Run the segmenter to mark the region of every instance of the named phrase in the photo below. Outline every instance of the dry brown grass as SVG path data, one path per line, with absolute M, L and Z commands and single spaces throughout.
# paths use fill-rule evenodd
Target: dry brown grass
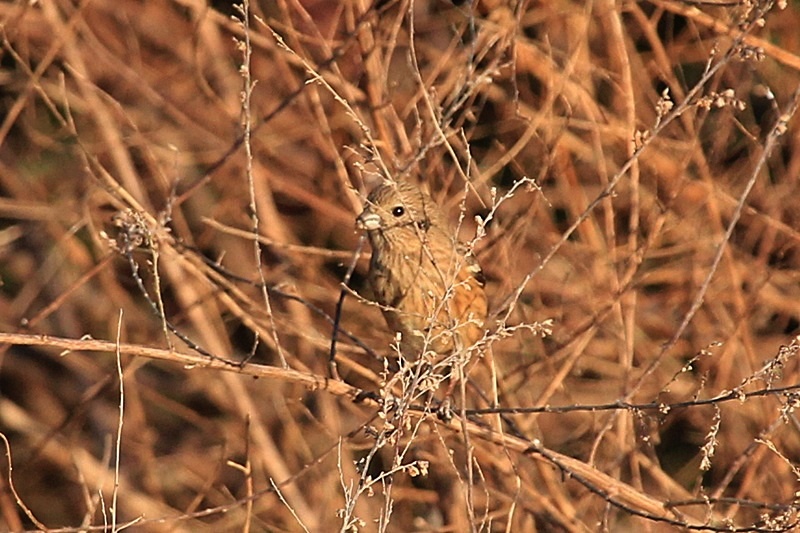
M 794 111 L 800 79 L 800 3 L 646 1 L 452 2 L 279 1 L 250 4 L 249 29 L 230 4 L 158 0 L 20 0 L 0 5 L 4 44 L 0 66 L 0 282 L 0 428 L 7 451 L 0 478 L 0 530 L 112 530 L 133 520 L 140 531 L 468 531 L 660 531 L 698 529 L 771 531 L 796 525 L 800 485 L 800 425 L 793 411 L 800 397 L 800 130 Z M 381 175 L 419 180 L 447 208 L 466 242 L 487 226 L 474 244 L 500 324 L 459 396 L 455 419 L 445 424 L 409 398 L 385 364 L 392 339 L 365 286 L 366 253 L 357 262 L 341 317 L 336 364 L 342 381 L 327 379 L 333 316 L 344 276 L 359 240 L 353 224 L 366 192 Z M 534 326 L 552 319 L 552 334 L 542 337 Z M 256 84 L 241 98 L 247 75 Z

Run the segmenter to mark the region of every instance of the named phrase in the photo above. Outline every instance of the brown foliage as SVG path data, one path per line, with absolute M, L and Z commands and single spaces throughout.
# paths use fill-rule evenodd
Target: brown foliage
M 594 531 L 751 528 L 764 531 L 793 526 L 800 480 L 797 404 L 800 316 L 800 130 L 797 125 L 800 6 L 769 2 L 576 2 L 320 1 L 253 2 L 246 26 L 240 9 L 221 2 L 21 0 L 0 5 L 3 46 L 0 67 L 0 330 L 0 428 L 9 452 L 0 477 L 0 529 L 102 529 L 136 520 L 144 530 L 228 531 L 361 530 Z M 366 285 L 367 252 L 354 256 L 360 238 L 353 225 L 366 193 L 383 178 L 408 179 L 430 191 L 482 264 L 496 323 L 454 399 L 454 421 L 437 420 L 432 389 L 450 368 L 397 367 L 388 331 Z M 350 262 L 356 261 L 339 322 L 335 379 L 331 382 L 328 352 L 341 285 Z

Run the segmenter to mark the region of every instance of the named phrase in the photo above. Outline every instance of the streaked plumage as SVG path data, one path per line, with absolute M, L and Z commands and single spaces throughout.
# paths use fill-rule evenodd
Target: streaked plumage
M 469 348 L 483 337 L 488 305 L 484 289 L 484 278 L 476 259 L 456 239 L 442 212 L 429 195 L 406 181 L 382 184 L 370 193 L 364 210 L 357 220 L 359 227 L 367 231 L 372 247 L 369 281 L 389 327 L 402 335 L 401 348 L 406 358 L 415 359 L 424 351 L 444 355 Z

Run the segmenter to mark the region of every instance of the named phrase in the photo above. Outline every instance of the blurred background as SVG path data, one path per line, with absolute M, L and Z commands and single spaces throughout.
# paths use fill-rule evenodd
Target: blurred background
M 683 526 L 771 531 L 794 524 L 799 486 L 800 427 L 796 418 L 800 316 L 800 127 L 791 110 L 800 78 L 800 2 L 769 2 L 416 0 L 254 1 L 247 6 L 198 0 L 19 0 L 0 3 L 0 332 L 0 431 L 7 441 L 0 477 L 0 530 L 110 530 L 116 491 L 116 522 L 144 531 L 668 531 Z M 418 182 L 443 206 L 463 241 L 473 241 L 501 329 L 466 387 L 468 407 L 572 407 L 570 411 L 469 416 L 497 438 L 468 437 L 432 417 L 414 418 L 404 430 L 388 431 L 375 405 L 333 390 L 309 388 L 278 372 L 267 380 L 241 374 L 242 367 L 262 365 L 327 377 L 332 322 L 349 264 L 356 262 L 341 314 L 336 360 L 342 381 L 369 392 L 382 390 L 392 338 L 365 284 L 369 249 L 356 256 L 359 237 L 354 225 L 365 195 L 384 176 Z M 90 350 L 93 339 L 128 343 L 225 362 L 212 368 L 122 351 L 124 423 L 118 440 L 121 389 L 114 350 Z M 574 458 L 599 475 L 589 480 L 502 442 L 513 437 Z M 87 349 L 66 350 L 58 338 L 85 340 Z M 662 505 L 664 522 L 635 497 Z M 535 326 L 549 319 L 552 333 L 543 337 Z M 635 495 L 620 506 L 621 486 Z M 736 401 L 705 401 L 731 392 Z

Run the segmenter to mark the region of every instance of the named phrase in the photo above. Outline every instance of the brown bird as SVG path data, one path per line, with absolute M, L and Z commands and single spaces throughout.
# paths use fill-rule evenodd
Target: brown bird
M 421 356 L 445 356 L 471 349 L 484 335 L 488 307 L 482 270 L 471 252 L 457 241 L 443 213 L 430 196 L 408 182 L 398 181 L 380 185 L 369 194 L 364 210 L 357 218 L 358 227 L 367 231 L 372 248 L 372 253 L 368 278 L 389 327 L 401 336 L 400 345 L 403 356 L 414 361 Z

